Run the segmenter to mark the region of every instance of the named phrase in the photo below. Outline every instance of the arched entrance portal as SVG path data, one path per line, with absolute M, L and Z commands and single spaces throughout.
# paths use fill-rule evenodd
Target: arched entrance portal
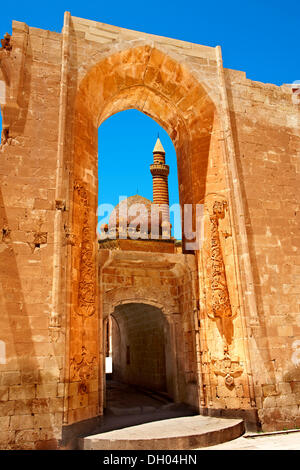
M 89 361 L 100 356 L 98 338 L 95 334 L 101 325 L 97 312 L 97 280 L 96 257 L 96 208 L 98 196 L 97 174 L 98 154 L 97 130 L 100 123 L 111 115 L 122 110 L 133 108 L 140 110 L 154 119 L 168 132 L 173 142 L 178 159 L 179 194 L 181 204 L 190 203 L 198 203 L 205 195 L 207 164 L 210 153 L 217 155 L 219 147 L 218 134 L 219 124 L 214 104 L 203 87 L 184 66 L 157 49 L 146 45 L 121 51 L 101 61 L 90 69 L 82 81 L 77 94 L 74 118 L 74 164 L 73 233 L 78 242 L 72 248 L 71 322 L 70 327 L 70 358 L 75 357 L 82 348 L 89 348 Z M 96 409 L 88 407 L 85 418 L 96 413 Z M 223 171 L 219 173 L 219 187 L 224 180 Z M 69 419 L 73 419 L 74 411 L 70 411 Z M 81 379 L 84 383 L 89 381 L 89 377 Z M 196 357 L 189 360 L 196 365 Z M 190 370 L 190 376 L 195 375 L 196 371 Z M 72 383 L 72 370 L 70 379 Z
M 71 246 L 69 348 L 68 352 L 70 359 L 69 380 L 71 384 L 80 380 L 79 390 L 85 393 L 79 407 L 68 408 L 67 423 L 91 418 L 102 413 L 104 380 L 103 373 L 104 346 L 101 342 L 106 294 L 102 287 L 97 269 L 96 214 L 98 195 L 98 126 L 113 114 L 128 109 L 137 109 L 157 121 L 168 133 L 174 145 L 178 161 L 179 198 L 181 206 L 203 204 L 205 211 L 205 244 L 191 255 L 187 255 L 185 235 L 183 230 L 183 259 L 178 264 L 185 269 L 178 268 L 175 261 L 168 260 L 170 279 L 164 283 L 174 282 L 168 299 L 172 301 L 174 309 L 169 312 L 178 316 L 175 330 L 178 370 L 182 371 L 175 380 L 179 395 L 184 402 L 190 404 L 200 411 L 204 407 L 218 408 L 222 405 L 216 392 L 217 375 L 214 354 L 218 356 L 221 362 L 227 358 L 233 335 L 232 319 L 238 315 L 240 302 L 237 282 L 236 257 L 234 250 L 234 228 L 231 224 L 232 219 L 230 187 L 222 116 L 218 109 L 220 98 L 218 91 L 210 89 L 208 83 L 202 84 L 174 52 L 166 53 L 147 43 L 128 49 L 128 43 L 114 46 L 114 53 L 87 67 L 76 94 L 73 127 L 73 176 L 72 237 L 77 241 Z M 160 281 L 156 284 L 148 277 L 149 286 L 143 298 L 149 298 L 149 291 L 154 302 L 163 291 Z M 133 260 L 115 259 L 119 263 L 110 267 L 107 276 L 114 275 Z M 223 321 L 223 313 L 212 309 L 212 304 L 224 301 L 228 303 Z M 70 402 L 76 403 L 77 389 L 70 386 Z M 192 274 L 186 275 L 191 266 L 185 256 L 193 256 Z M 222 267 L 222 282 L 218 282 L 219 277 L 215 266 Z M 125 286 L 127 277 L 120 277 L 128 296 L 129 288 Z M 108 285 L 107 292 L 113 291 L 114 285 Z M 152 261 L 147 261 L 157 273 Z M 142 262 L 136 267 L 144 268 Z M 106 262 L 102 260 L 101 270 Z M 241 323 L 239 332 L 243 335 Z M 227 225 L 223 231 L 223 222 Z M 226 273 L 223 268 L 225 261 Z

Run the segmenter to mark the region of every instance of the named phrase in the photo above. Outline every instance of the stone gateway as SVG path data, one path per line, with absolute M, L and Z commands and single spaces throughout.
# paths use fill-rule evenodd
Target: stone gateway
M 210 47 L 128 30 L 72 16 L 66 11 L 62 33 L 44 31 L 13 20 L 12 33 L 0 41 L 0 99 L 3 127 L 1 139 L 0 248 L 1 311 L 0 324 L 0 447 L 4 449 L 44 449 L 71 448 L 78 435 L 92 431 L 102 417 L 105 406 L 105 361 L 109 330 L 113 332 L 113 359 L 119 379 L 164 391 L 177 403 L 186 403 L 201 415 L 243 418 L 249 429 L 277 430 L 300 427 L 300 232 L 299 182 L 300 128 L 300 104 L 289 85 L 276 86 L 248 80 L 244 72 L 223 68 L 220 46 Z M 97 240 L 98 160 L 98 127 L 114 113 L 134 108 L 153 118 L 169 133 L 177 153 L 180 205 L 203 205 L 203 245 L 192 250 L 183 236 L 181 251 L 174 240 L 164 241 L 162 225 L 158 240 Z M 168 205 L 168 169 L 161 141 L 156 143 L 152 167 L 154 204 Z

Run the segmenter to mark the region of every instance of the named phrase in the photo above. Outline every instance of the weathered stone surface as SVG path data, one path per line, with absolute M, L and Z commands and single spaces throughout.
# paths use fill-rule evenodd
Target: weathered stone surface
M 181 347 L 177 348 L 178 370 L 178 398 L 197 407 L 202 414 L 227 409 L 257 410 L 264 431 L 299 426 L 300 342 L 299 279 L 300 272 L 299 199 L 299 164 L 300 138 L 299 105 L 293 99 L 290 87 L 252 82 L 241 72 L 223 68 L 220 49 L 149 35 L 66 15 L 62 33 L 44 31 L 14 20 L 11 37 L 0 50 L 0 94 L 3 131 L 1 140 L 0 247 L 1 314 L 0 323 L 0 392 L 0 448 L 57 448 L 63 423 L 71 424 L 98 416 L 103 411 L 103 323 L 120 301 L 147 301 L 162 311 Z M 130 108 L 138 109 L 153 118 L 167 130 L 174 144 L 178 159 L 180 204 L 204 204 L 204 244 L 195 254 L 187 255 L 184 239 L 183 254 L 172 254 L 167 243 L 157 252 L 156 245 L 149 242 L 147 254 L 134 242 L 124 240 L 119 255 L 99 254 L 101 290 L 98 275 L 96 229 L 98 160 L 97 129 L 112 114 Z M 144 262 L 158 258 L 152 266 L 135 267 L 128 255 L 132 250 Z M 215 214 L 216 205 L 225 209 Z

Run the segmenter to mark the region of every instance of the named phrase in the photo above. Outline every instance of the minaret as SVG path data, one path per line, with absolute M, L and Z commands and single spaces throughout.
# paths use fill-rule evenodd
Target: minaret
M 153 150 L 153 159 L 154 163 L 150 165 L 150 169 L 153 179 L 153 204 L 164 205 L 161 211 L 163 215 L 163 220 L 170 221 L 169 210 L 169 203 L 168 182 L 169 166 L 165 164 L 165 151 L 163 147 L 159 138 L 158 137 L 155 146 Z

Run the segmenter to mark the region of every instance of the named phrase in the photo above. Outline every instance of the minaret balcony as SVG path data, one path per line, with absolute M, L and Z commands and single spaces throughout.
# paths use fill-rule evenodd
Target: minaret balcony
M 169 174 L 169 165 L 163 164 L 151 164 L 150 167 L 150 171 L 153 177 L 154 176 L 168 176 Z

